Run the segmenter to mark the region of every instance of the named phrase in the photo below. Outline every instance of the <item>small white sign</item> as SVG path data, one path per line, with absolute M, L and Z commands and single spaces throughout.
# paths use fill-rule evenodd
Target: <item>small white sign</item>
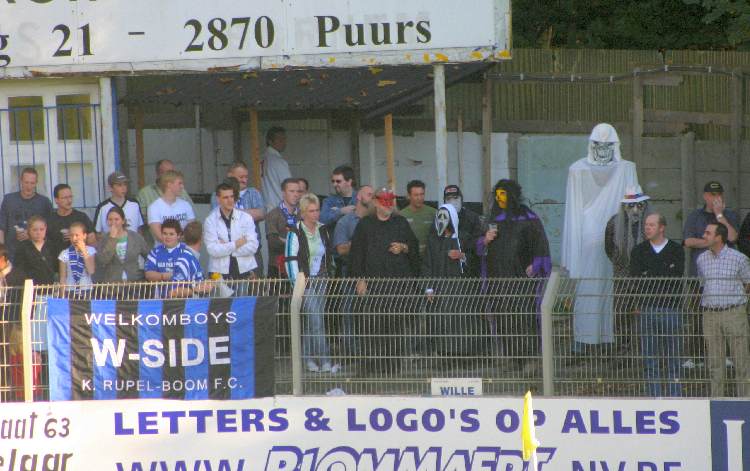
M 434 396 L 482 396 L 482 378 L 431 378 L 431 394 Z

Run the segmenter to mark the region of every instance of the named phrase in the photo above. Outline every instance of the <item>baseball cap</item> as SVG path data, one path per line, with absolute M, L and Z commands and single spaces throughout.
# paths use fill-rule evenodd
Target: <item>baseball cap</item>
M 722 185 L 717 181 L 710 181 L 705 184 L 704 189 L 704 193 L 723 193 L 724 189 Z
M 449 185 L 445 187 L 444 192 L 444 201 L 450 199 L 462 197 L 462 194 L 460 189 L 458 185 Z
M 128 178 L 124 173 L 117 171 L 115 171 L 108 176 L 108 182 L 109 186 L 113 186 L 115 184 L 128 183 L 129 179 Z
M 387 188 L 381 188 L 376 192 L 375 197 L 378 202 L 382 205 L 386 207 L 391 207 L 395 206 L 396 199 L 396 195 L 391 191 Z

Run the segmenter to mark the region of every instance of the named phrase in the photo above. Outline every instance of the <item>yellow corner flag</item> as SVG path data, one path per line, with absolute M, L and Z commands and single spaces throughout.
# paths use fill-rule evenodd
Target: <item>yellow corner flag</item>
M 523 460 L 528 461 L 533 458 L 536 463 L 536 449 L 539 445 L 537 438 L 536 440 L 534 421 L 534 415 L 531 392 L 529 390 L 524 397 L 524 402 L 521 429 L 522 447 Z M 536 464 L 534 464 L 534 470 L 536 470 Z

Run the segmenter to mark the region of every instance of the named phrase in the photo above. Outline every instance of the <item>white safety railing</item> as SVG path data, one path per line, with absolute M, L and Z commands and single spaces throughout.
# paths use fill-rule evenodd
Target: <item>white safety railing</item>
M 279 279 L 209 283 L 208 296 L 225 296 L 229 293 L 278 297 L 275 365 L 277 394 L 323 394 L 330 393 L 420 395 L 429 394 L 432 378 L 482 378 L 484 395 L 516 395 L 530 388 L 544 395 L 645 397 L 649 396 L 705 397 L 711 395 L 711 378 L 723 374 L 726 389 L 716 395 L 733 396 L 744 395 L 743 364 L 735 365 L 731 355 L 722 359 L 721 367 L 708 364 L 701 327 L 704 318 L 714 314 L 701 308 L 701 294 L 697 279 L 643 279 L 574 280 L 554 272 L 549 279 L 331 279 L 298 277 L 296 285 Z M 26 288 L 5 288 L 0 304 L 0 401 L 46 399 L 47 395 L 46 322 L 46 298 L 66 294 L 65 286 L 34 286 L 28 281 Z M 77 299 L 153 299 L 161 290 L 161 284 L 145 283 L 94 285 L 91 290 L 76 294 Z M 747 342 L 747 332 L 739 331 L 734 339 Z

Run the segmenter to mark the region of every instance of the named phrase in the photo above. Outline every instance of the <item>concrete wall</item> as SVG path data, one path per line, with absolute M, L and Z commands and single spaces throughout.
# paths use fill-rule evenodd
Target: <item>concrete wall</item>
M 193 193 L 209 193 L 225 173 L 227 168 L 234 160 L 234 143 L 231 131 L 202 129 L 199 142 L 196 129 L 144 129 L 144 141 L 147 183 L 154 180 L 154 163 L 160 159 L 167 158 L 175 162 L 186 178 L 186 188 Z M 339 131 L 287 129 L 287 156 L 293 176 L 302 176 L 309 180 L 312 188 L 318 195 L 331 193 L 330 172 L 339 165 L 351 163 L 349 133 Z M 411 136 L 394 136 L 395 166 L 398 194 L 402 195 L 409 180 L 420 179 L 427 183 L 427 199 L 434 200 L 442 199 L 442 190 L 435 187 L 436 176 L 434 132 L 418 132 Z M 360 137 L 360 162 L 363 182 L 379 186 L 386 185 L 386 164 L 384 138 L 363 132 Z M 464 193 L 466 201 L 481 202 L 481 135 L 467 132 L 463 134 L 464 176 Z M 492 181 L 510 176 L 508 149 L 508 134 L 493 134 L 492 147 Z M 448 182 L 458 183 L 458 154 L 456 133 L 449 133 Z M 250 153 L 247 126 L 241 126 L 240 153 L 248 163 Z M 129 131 L 129 156 L 135 156 L 135 132 Z M 136 159 L 131 157 L 129 172 L 134 182 L 137 178 Z M 198 142 L 203 156 L 198 151 Z

